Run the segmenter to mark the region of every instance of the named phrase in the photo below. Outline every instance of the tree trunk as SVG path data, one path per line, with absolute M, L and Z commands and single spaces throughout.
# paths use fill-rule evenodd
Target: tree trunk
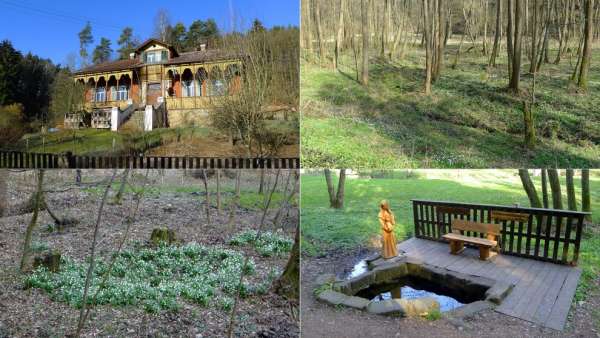
M 533 149 L 535 146 L 536 139 L 533 112 L 533 107 L 526 99 L 523 103 L 524 130 L 524 144 L 527 149 Z
M 129 168 L 128 168 L 123 171 L 123 172 L 118 192 L 117 193 L 114 198 L 113 203 L 116 204 L 121 204 L 122 199 L 127 181 L 128 176 L 129 172 Z
M 106 187 L 100 205 L 94 229 L 93 238 L 90 252 L 89 261 L 89 266 L 87 270 L 84 289 L 82 300 L 82 305 L 80 312 L 77 329 L 75 336 L 79 337 L 84 325 L 85 321 L 85 315 L 88 305 L 87 298 L 93 274 L 95 262 L 95 253 L 99 229 L 102 217 L 103 211 L 107 196 L 116 175 L 116 169 L 114 169 L 111 177 Z
M 303 0 L 302 3 L 305 3 L 305 7 L 306 7 L 305 11 L 307 12 L 306 18 L 306 22 L 302 22 L 306 26 L 305 31 L 307 35 L 307 44 L 308 54 L 309 56 L 313 56 L 313 48 L 312 25 L 312 15 L 313 17 L 312 5 L 311 0 Z
M 335 70 L 338 70 L 339 58 L 341 51 L 342 42 L 344 37 L 344 16 L 345 0 L 340 0 L 339 2 L 340 10 L 337 35 L 336 34 L 335 50 L 333 64 Z
M 562 198 L 562 194 L 560 184 L 559 175 L 557 169 L 547 169 L 552 196 L 553 208 L 561 210 L 563 209 Z
M 263 194 L 264 186 L 265 170 L 266 169 L 262 168 L 260 170 L 260 177 L 258 193 L 261 194 Z
M 368 86 L 369 76 L 369 33 L 369 5 L 366 0 L 361 0 L 361 6 L 362 28 L 362 71 L 361 82 L 364 86 Z
M 527 169 L 519 169 L 519 174 L 523 187 L 526 192 L 530 202 L 531 207 L 536 208 L 541 208 L 542 205 L 537 192 Z
M 345 180 L 346 176 L 345 171 L 345 169 L 341 169 L 339 178 L 334 208 L 338 209 L 342 209 L 344 204 L 344 200 Z
M 582 197 L 582 212 L 591 212 L 590 186 L 589 175 L 589 169 L 582 169 L 581 175 Z M 584 218 L 589 222 L 593 221 L 591 215 L 588 215 Z
M 315 19 L 317 31 L 317 39 L 319 55 L 319 65 L 320 63 L 321 65 L 325 58 L 324 53 L 324 45 L 323 47 L 324 40 L 322 28 L 321 15 L 320 6 L 321 8 L 321 1 L 317 1 L 313 3 L 313 4 L 315 11 Z
M 329 200 L 330 207 L 334 207 L 335 203 L 335 198 L 336 198 L 334 185 L 333 184 L 331 176 L 331 171 L 328 169 L 324 169 L 324 173 L 328 190 Z
M 424 92 L 427 96 L 431 94 L 431 89 L 433 66 L 433 62 L 432 37 L 430 17 L 431 17 L 430 6 L 429 0 L 422 0 L 423 8 L 424 38 L 424 42 L 426 49 L 426 74 L 424 86 Z
M 537 44 L 538 12 L 538 4 L 537 0 L 533 0 L 533 17 L 532 21 L 531 40 L 531 60 L 529 73 L 535 73 L 537 69 L 536 67 L 537 53 Z
M 547 170 L 545 169 L 541 169 L 541 174 L 542 174 L 541 178 L 542 190 L 543 208 L 549 208 L 548 188 L 547 187 Z
M 37 186 L 35 194 L 33 210 L 33 214 L 31 220 L 27 227 L 24 240 L 22 257 L 20 263 L 20 271 L 25 272 L 26 265 L 28 264 L 30 252 L 31 239 L 33 231 L 37 224 L 38 217 L 40 204 L 42 200 L 43 196 L 43 189 L 44 169 L 38 170 L 37 177 Z
M 444 54 L 444 45 L 443 41 L 444 37 L 444 23 L 445 19 L 444 16 L 443 3 L 441 0 L 437 0 L 435 8 L 437 20 L 435 22 L 435 41 L 434 45 L 435 49 L 434 53 L 435 57 L 434 62 L 432 73 L 432 81 L 435 82 L 439 78 L 443 66 Z
M 583 51 L 581 60 L 580 71 L 578 80 L 577 84 L 580 89 L 586 91 L 588 87 L 588 76 L 591 60 L 592 53 L 593 31 L 593 16 L 592 16 L 594 4 L 594 0 L 585 0 L 585 23 L 584 40 Z
M 568 209 L 573 211 L 577 211 L 577 203 L 575 194 L 574 179 L 574 170 L 572 169 L 566 169 L 566 183 L 567 195 Z
M 205 189 L 205 201 L 206 209 L 205 207 L 206 212 L 207 226 L 210 226 L 210 193 L 208 189 L 208 182 L 207 178 L 206 171 L 205 169 L 202 169 L 203 181 Z
M 514 57 L 514 40 L 513 42 L 514 36 L 514 25 L 513 21 L 514 15 L 513 4 L 515 0 L 507 0 L 507 26 L 506 30 L 507 50 L 507 64 L 508 68 L 509 84 L 512 77 L 512 65 Z
M 221 198 L 220 179 L 220 169 L 216 169 L 216 188 L 217 192 L 216 199 L 217 206 L 218 216 L 221 216 Z
M 516 93 L 520 92 L 519 91 L 520 76 L 521 60 L 521 52 L 522 38 L 521 29 L 522 31 L 521 17 L 522 7 L 521 0 L 515 0 L 514 7 L 514 40 L 512 68 L 512 73 L 509 84 L 509 88 Z
M 298 224 L 296 231 L 294 244 L 291 251 L 290 256 L 285 269 L 281 276 L 274 283 L 274 289 L 276 293 L 289 299 L 293 299 L 297 300 L 299 297 L 299 283 L 300 279 L 299 272 L 299 267 L 300 229 Z
M 238 169 L 236 174 L 235 195 L 232 202 L 230 209 L 230 213 L 228 223 L 228 227 L 231 233 L 232 232 L 233 232 L 234 227 L 233 227 L 235 219 L 235 214 L 239 204 L 240 196 L 240 188 L 241 172 L 243 171 Z
M 502 0 L 497 0 L 496 11 L 496 21 L 495 30 L 494 43 L 489 63 L 489 66 L 496 67 L 496 58 L 499 52 L 499 47 L 501 35 L 502 27 Z

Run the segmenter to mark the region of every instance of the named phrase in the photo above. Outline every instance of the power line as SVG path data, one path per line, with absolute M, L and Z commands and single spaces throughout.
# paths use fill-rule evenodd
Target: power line
M 20 10 L 26 12 L 42 15 L 60 22 L 65 23 L 85 23 L 89 22 L 95 26 L 93 27 L 101 30 L 105 30 L 116 31 L 120 32 L 122 28 L 115 26 L 103 23 L 92 19 L 74 15 L 63 12 L 53 11 L 45 9 L 32 7 L 26 5 L 22 3 L 17 3 L 13 1 L 9 0 L 0 0 L 0 4 L 2 4 L 11 9 L 16 10 Z

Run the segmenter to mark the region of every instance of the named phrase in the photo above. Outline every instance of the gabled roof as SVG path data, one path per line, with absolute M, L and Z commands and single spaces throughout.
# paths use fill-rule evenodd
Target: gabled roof
M 178 56 L 178 52 L 177 51 L 173 46 L 162 41 L 154 38 L 150 38 L 144 42 L 136 48 L 135 53 L 138 54 L 147 47 L 152 44 L 153 45 L 160 45 L 170 50 L 171 50 L 173 56 Z
M 137 59 L 128 59 L 112 61 L 104 62 L 96 65 L 92 65 L 82 69 L 73 74 L 78 75 L 89 73 L 107 72 L 114 71 L 130 69 L 134 68 L 140 64 L 140 60 L 136 58 Z

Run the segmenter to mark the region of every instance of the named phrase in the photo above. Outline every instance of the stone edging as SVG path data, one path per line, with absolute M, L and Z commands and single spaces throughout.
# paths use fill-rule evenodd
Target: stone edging
M 485 309 L 491 308 L 500 303 L 512 289 L 514 285 L 479 276 L 469 275 L 426 264 L 414 258 L 405 256 L 399 256 L 389 260 L 384 260 L 380 258 L 367 259 L 370 270 L 354 278 L 347 280 L 338 280 L 334 274 L 321 275 L 315 281 L 317 289 L 328 285 L 332 287 L 317 294 L 317 299 L 328 304 L 338 306 L 344 306 L 361 310 L 365 310 L 370 313 L 397 316 L 403 316 L 422 315 L 439 308 L 439 304 L 432 298 L 424 298 L 412 300 L 396 299 L 375 302 L 364 298 L 355 296 L 358 292 L 367 288 L 374 284 L 383 284 L 392 282 L 404 276 L 412 275 L 431 280 L 443 280 L 448 284 L 463 288 L 479 287 L 487 289 L 485 293 L 485 300 L 470 303 L 444 314 L 445 317 L 458 318 L 469 316 Z

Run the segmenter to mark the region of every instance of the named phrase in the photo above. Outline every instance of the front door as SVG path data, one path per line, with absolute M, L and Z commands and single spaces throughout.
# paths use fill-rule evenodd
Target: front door
M 159 97 L 161 96 L 161 84 L 159 83 L 149 83 L 147 86 L 146 100 L 146 104 L 149 104 L 156 105 Z

